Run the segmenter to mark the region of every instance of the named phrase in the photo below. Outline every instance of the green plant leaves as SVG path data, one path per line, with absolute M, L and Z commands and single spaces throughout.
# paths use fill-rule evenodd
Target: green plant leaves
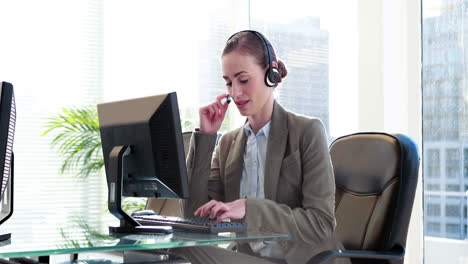
M 60 171 L 61 174 L 70 173 L 75 175 L 77 179 L 85 180 L 90 174 L 100 172 L 104 166 L 104 161 L 102 155 L 100 134 L 97 110 L 94 106 L 90 106 L 82 108 L 64 108 L 62 112 L 50 118 L 47 124 L 47 129 L 41 134 L 44 136 L 49 134 L 53 134 L 52 145 L 57 148 L 58 153 L 64 158 Z

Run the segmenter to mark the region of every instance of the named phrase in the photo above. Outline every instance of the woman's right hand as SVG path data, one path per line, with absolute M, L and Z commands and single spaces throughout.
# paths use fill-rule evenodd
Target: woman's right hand
M 223 120 L 229 104 L 229 101 L 226 100 L 223 104 L 221 101 L 222 99 L 227 98 L 230 94 L 222 94 L 217 96 L 216 101 L 199 109 L 200 123 L 200 127 L 199 131 L 203 133 L 210 134 L 216 134 L 221 126 Z

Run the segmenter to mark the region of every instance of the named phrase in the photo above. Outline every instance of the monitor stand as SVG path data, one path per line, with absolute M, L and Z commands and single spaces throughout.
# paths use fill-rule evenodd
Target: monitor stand
M 2 198 L 6 200 L 0 200 L 1 204 L 0 221 L 0 225 L 10 218 L 12 216 L 13 212 L 13 194 L 14 172 L 14 153 L 12 153 L 11 158 L 10 169 L 10 173 L 7 185 L 5 188 L 5 192 Z M 5 241 L 11 238 L 11 233 L 0 233 L 0 242 Z
M 165 234 L 172 233 L 172 226 L 144 226 L 139 223 L 124 211 L 121 206 L 123 175 L 123 157 L 131 153 L 131 148 L 128 146 L 115 146 L 112 150 L 109 157 L 108 194 L 108 208 L 111 213 L 120 220 L 120 226 L 116 227 L 110 226 L 108 230 L 112 233 L 163 233 Z

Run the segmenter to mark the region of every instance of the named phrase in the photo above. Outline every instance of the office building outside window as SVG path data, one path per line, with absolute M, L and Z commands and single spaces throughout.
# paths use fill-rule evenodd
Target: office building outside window
M 314 117 L 321 119 L 327 131 L 330 141 L 339 136 L 355 132 L 357 128 L 357 112 L 358 106 L 353 98 L 357 93 L 357 74 L 355 70 L 358 64 L 357 55 L 357 1 L 346 1 L 342 7 L 347 9 L 347 11 L 336 10 L 336 1 L 295 1 L 293 5 L 273 5 L 268 0 L 251 0 L 250 5 L 250 28 L 264 33 L 275 48 L 278 58 L 284 62 L 288 71 L 288 75 L 275 91 L 276 98 L 284 107 L 298 114 Z M 350 23 L 340 23 L 344 20 Z M 266 10 L 264 6 L 270 6 Z
M 440 216 L 441 213 L 440 204 L 427 204 L 426 211 L 427 209 L 427 214 L 430 216 Z
M 439 234 L 441 230 L 440 225 L 440 223 L 436 223 L 428 222 L 427 225 L 427 230 L 428 228 L 427 232 L 431 234 L 435 234 L 435 235 Z
M 456 179 L 460 179 L 461 175 L 460 174 L 461 167 L 460 166 L 460 153 L 459 149 L 446 149 L 446 163 L 445 167 L 446 171 L 446 176 L 447 178 Z
M 253 28 L 266 29 L 266 32 L 280 59 L 284 61 L 288 70 L 288 76 L 278 89 L 277 94 L 278 101 L 285 107 L 294 112 L 301 114 L 320 118 L 328 131 L 329 127 L 329 61 L 328 56 L 329 52 L 328 35 L 328 31 L 320 27 L 320 17 L 301 17 L 287 24 L 277 24 L 268 21 L 252 19 L 251 23 Z
M 467 244 L 467 217 L 466 213 L 468 184 L 468 87 L 466 66 L 468 46 L 468 26 L 465 22 L 468 18 L 467 8 L 468 0 L 444 0 L 438 1 L 422 0 L 423 12 L 422 54 L 423 116 L 423 145 L 424 209 L 425 263 L 434 263 L 430 261 L 448 252 L 457 253 L 457 263 L 465 263 L 468 258 L 468 252 L 457 252 L 457 247 L 460 243 Z M 434 212 L 440 207 L 440 216 Z
M 428 164 L 427 167 L 426 174 L 428 178 L 439 178 L 440 176 L 440 154 L 439 150 L 435 149 L 427 149 L 426 152 L 426 159 Z

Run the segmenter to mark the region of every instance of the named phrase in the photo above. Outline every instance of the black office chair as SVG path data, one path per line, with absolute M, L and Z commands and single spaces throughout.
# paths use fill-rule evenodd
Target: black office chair
M 309 260 L 309 264 L 327 263 L 331 260 L 337 258 L 350 258 L 353 264 L 358 263 L 380 263 L 403 264 L 408 228 L 417 184 L 419 164 L 419 156 L 417 146 L 409 137 L 399 134 L 392 135 L 383 133 L 358 133 L 337 138 L 330 147 L 330 152 L 335 174 L 336 188 L 335 210 L 337 222 L 336 235 L 347 250 L 331 250 L 320 253 Z

